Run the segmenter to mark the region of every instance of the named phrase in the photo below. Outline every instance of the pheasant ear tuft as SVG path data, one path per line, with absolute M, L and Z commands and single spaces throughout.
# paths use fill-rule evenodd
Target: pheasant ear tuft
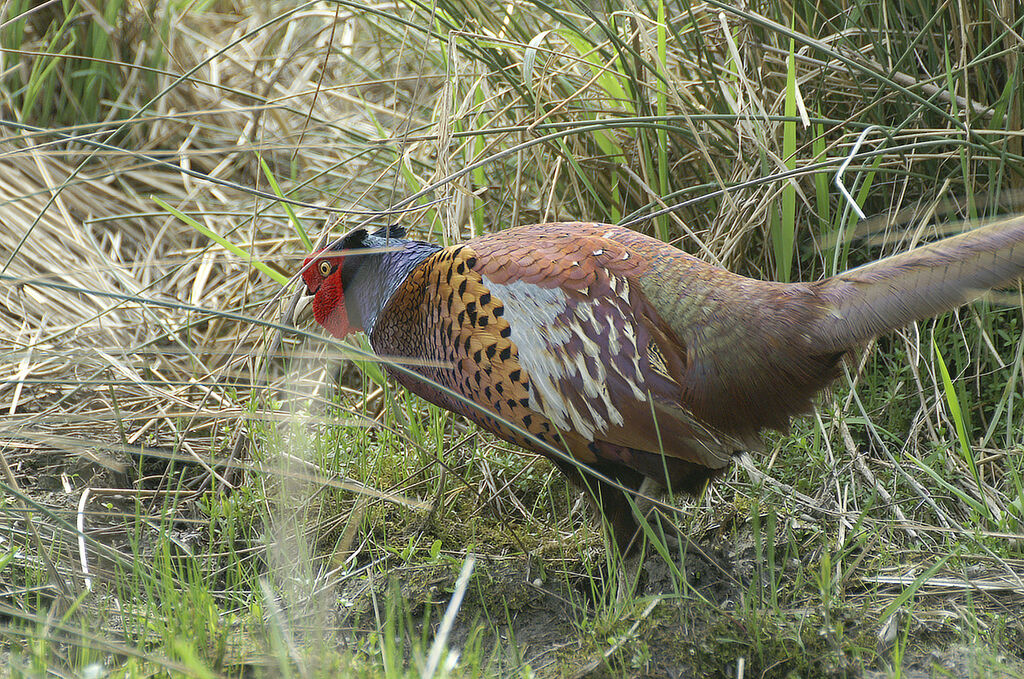
M 362 247 L 367 247 L 365 240 L 369 234 L 365 228 L 358 228 L 349 232 L 329 246 L 329 250 L 345 250 L 354 249 Z
M 406 228 L 395 223 L 390 225 L 387 225 L 379 229 L 371 235 L 383 238 L 404 238 L 407 233 Z
M 341 250 L 347 250 L 370 247 L 374 244 L 368 241 L 369 238 L 398 239 L 405 237 L 407 230 L 403 227 L 398 225 L 387 225 L 370 234 L 365 228 L 358 228 L 354 229 L 330 245 L 328 249 L 336 251 Z

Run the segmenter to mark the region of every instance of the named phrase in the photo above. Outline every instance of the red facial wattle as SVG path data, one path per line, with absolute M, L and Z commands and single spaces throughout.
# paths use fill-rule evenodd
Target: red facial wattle
M 334 336 L 340 339 L 359 329 L 352 327 L 349 321 L 345 303 L 341 274 L 342 258 L 324 258 L 316 259 L 316 253 L 305 260 L 302 277 L 309 293 L 313 295 L 312 308 L 316 321 Z M 329 263 L 329 272 L 321 269 L 321 262 Z M 310 260 L 314 260 L 310 265 Z

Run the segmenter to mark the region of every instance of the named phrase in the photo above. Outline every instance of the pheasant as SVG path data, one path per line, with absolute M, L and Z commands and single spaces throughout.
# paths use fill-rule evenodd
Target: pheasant
M 551 223 L 513 228 L 448 247 L 404 238 L 404 229 L 356 230 L 307 258 L 302 274 L 317 322 L 338 339 L 362 330 L 397 382 L 426 400 L 460 414 L 503 439 L 550 458 L 573 482 L 588 489 L 620 549 L 627 551 L 639 526 L 622 488 L 585 473 L 587 467 L 631 490 L 647 479 L 692 493 L 726 469 L 735 453 L 759 449 L 761 429 L 786 430 L 791 417 L 811 409 L 812 397 L 840 374 L 843 359 L 876 335 L 960 305 L 989 288 L 1012 282 L 1024 275 L 1024 217 L 1016 217 L 811 283 L 764 282 L 736 275 L 627 228 L 598 223 Z

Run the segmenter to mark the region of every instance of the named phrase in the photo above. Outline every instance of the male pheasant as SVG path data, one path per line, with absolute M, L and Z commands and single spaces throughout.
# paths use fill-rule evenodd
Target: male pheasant
M 646 478 L 692 493 L 725 468 L 734 454 L 760 447 L 759 430 L 787 428 L 790 417 L 810 409 L 812 397 L 841 373 L 841 360 L 874 336 L 959 305 L 985 290 L 1024 276 L 1024 218 L 1019 216 L 812 283 L 774 283 L 749 279 L 708 264 L 662 242 L 618 226 L 588 223 L 552 223 L 514 228 L 449 247 L 405 239 L 403 229 L 357 230 L 307 258 L 303 274 L 316 320 L 337 338 L 362 329 L 397 381 L 426 400 L 463 415 L 503 439 L 549 457 L 567 476 L 589 488 L 621 549 L 631 544 L 638 526 L 622 490 L 589 477 L 570 458 L 634 490 Z

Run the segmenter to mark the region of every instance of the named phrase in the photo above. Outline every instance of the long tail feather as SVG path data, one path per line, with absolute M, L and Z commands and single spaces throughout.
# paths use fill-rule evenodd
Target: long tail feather
M 1008 284 L 1024 276 L 1024 216 L 1017 216 L 851 270 L 821 282 L 818 293 L 832 311 L 818 322 L 817 337 L 829 348 L 840 350 L 862 343 L 881 333 L 956 307 L 981 295 L 991 288 Z

